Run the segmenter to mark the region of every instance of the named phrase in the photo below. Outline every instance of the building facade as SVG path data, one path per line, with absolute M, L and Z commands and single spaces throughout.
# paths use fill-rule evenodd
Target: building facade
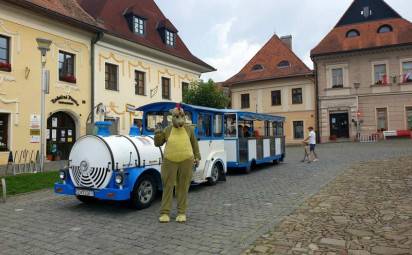
M 132 125 L 138 125 L 142 117 L 140 112 L 135 111 L 135 108 L 153 102 L 166 101 L 181 102 L 184 91 L 191 83 L 199 80 L 201 73 L 212 71 L 215 69 L 192 55 L 179 36 L 178 31 L 174 26 L 163 14 L 154 1 L 150 0 L 143 1 L 129 0 L 122 1 L 96 0 L 79 1 L 82 7 L 92 16 L 104 24 L 107 29 L 105 33 L 95 45 L 94 64 L 93 108 L 102 114 L 95 114 L 94 121 L 105 120 L 113 122 L 113 132 L 120 134 L 128 134 Z
M 263 47 L 246 65 L 240 72 L 228 80 L 223 83 L 229 87 L 231 92 L 231 108 L 254 112 L 285 116 L 286 118 L 284 129 L 286 138 L 286 144 L 300 143 L 307 135 L 306 129 L 311 126 L 314 127 L 316 122 L 315 109 L 315 98 L 314 81 L 313 72 L 292 52 L 292 37 L 288 36 L 280 38 L 275 34 Z
M 385 2 L 381 0 L 372 1 L 362 0 L 355 0 L 332 31 L 312 50 L 311 55 L 314 62 L 317 79 L 319 126 L 321 141 L 326 142 L 341 139 L 354 139 L 358 136 L 380 135 L 383 131 L 412 130 L 412 24 L 403 18 Z
M 7 163 L 10 151 L 13 152 L 16 161 L 34 159 L 40 148 L 40 119 L 41 71 L 40 52 L 37 48 L 36 38 L 43 38 L 53 41 L 46 58 L 46 67 L 50 72 L 49 92 L 46 97 L 45 105 L 47 124 L 46 136 L 47 140 L 47 152 L 49 159 L 53 157 L 66 159 L 71 147 L 78 137 L 86 133 L 86 117 L 90 111 L 91 97 L 91 68 L 90 64 L 91 50 L 90 43 L 94 33 L 98 30 L 97 25 L 86 13 L 82 11 L 75 1 L 68 1 L 66 7 L 59 3 L 50 3 L 46 6 L 40 1 L 0 1 L 0 148 L 1 164 Z

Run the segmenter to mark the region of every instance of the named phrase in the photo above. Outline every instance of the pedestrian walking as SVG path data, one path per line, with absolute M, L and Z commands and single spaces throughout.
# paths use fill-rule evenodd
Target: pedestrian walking
M 313 128 L 314 127 L 309 127 L 308 129 L 309 133 L 308 137 L 304 140 L 304 142 L 308 142 L 309 144 L 310 153 L 309 158 L 309 163 L 310 161 L 310 156 L 312 156 L 313 160 L 312 160 L 313 162 L 318 161 L 318 157 L 315 151 L 316 143 L 316 133 Z
M 310 164 L 310 158 L 309 154 L 310 156 L 309 151 L 310 153 L 309 143 L 305 141 L 302 142 L 302 143 L 304 147 L 304 158 L 300 161 L 303 162 L 309 162 Z

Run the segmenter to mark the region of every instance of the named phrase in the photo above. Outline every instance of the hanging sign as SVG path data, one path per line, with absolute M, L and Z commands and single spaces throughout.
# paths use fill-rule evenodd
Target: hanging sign
M 135 106 L 131 104 L 126 104 L 125 107 L 126 107 L 126 111 L 130 113 L 134 113 L 136 110 L 136 106 Z
M 53 99 L 51 99 L 51 102 L 54 103 L 69 105 L 74 105 L 79 106 L 79 104 L 76 99 L 69 95 L 62 95 L 58 96 Z

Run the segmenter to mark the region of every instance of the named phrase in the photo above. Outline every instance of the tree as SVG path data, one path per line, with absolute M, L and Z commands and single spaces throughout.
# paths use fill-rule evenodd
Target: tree
M 184 92 L 183 101 L 184 103 L 201 106 L 221 109 L 227 107 L 230 99 L 224 95 L 223 91 L 216 86 L 213 80 L 209 79 L 207 83 L 203 81 L 191 83 L 188 89 Z

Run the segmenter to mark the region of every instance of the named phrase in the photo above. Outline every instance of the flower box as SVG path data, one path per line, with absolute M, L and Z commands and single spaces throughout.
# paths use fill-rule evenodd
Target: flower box
M 76 81 L 77 81 L 75 76 L 71 75 L 67 75 L 63 76 L 60 76 L 60 81 L 62 81 L 70 83 L 76 83 Z
M 11 64 L 9 63 L 4 62 L 0 62 L 0 71 L 12 72 L 11 71 Z

